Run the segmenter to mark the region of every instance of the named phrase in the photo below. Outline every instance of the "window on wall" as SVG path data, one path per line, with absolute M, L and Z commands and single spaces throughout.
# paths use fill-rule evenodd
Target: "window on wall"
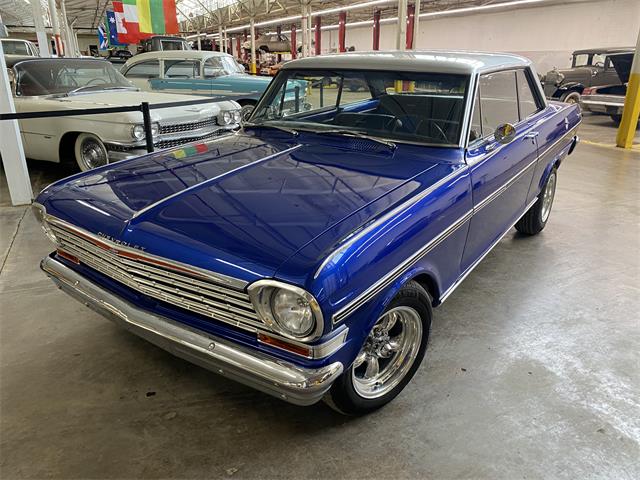
M 523 120 L 540 110 L 532 90 L 531 85 L 524 70 L 518 70 L 516 73 L 520 114 L 520 119 Z
M 492 134 L 499 125 L 506 123 L 514 124 L 518 123 L 519 119 L 518 105 L 516 83 L 516 76 L 514 71 L 507 71 L 493 73 L 481 76 L 479 88 L 481 109 L 482 136 L 484 137 Z
M 124 75 L 128 78 L 155 78 L 159 76 L 159 63 L 156 59 L 156 61 L 148 61 L 139 63 L 131 67 Z

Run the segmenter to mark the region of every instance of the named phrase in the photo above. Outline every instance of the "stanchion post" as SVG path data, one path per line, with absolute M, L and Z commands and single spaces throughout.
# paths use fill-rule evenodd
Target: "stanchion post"
M 151 154 L 154 150 L 153 138 L 152 133 L 150 111 L 148 102 L 141 102 L 141 109 L 143 116 L 144 127 L 147 152 Z

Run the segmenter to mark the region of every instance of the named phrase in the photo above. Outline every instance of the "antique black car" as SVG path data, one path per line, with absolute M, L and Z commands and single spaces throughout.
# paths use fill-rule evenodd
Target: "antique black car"
M 550 99 L 560 100 L 569 103 L 578 103 L 585 87 L 622 83 L 611 61 L 610 55 L 633 52 L 634 47 L 621 47 L 619 48 L 605 48 L 578 50 L 573 52 L 571 67 L 566 69 L 560 69 L 554 68 L 541 78 L 545 96 Z

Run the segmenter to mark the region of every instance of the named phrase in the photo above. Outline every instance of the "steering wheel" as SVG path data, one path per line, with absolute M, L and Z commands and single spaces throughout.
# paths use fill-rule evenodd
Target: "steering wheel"
M 445 142 L 449 142 L 449 140 L 446 134 L 443 130 L 436 122 L 432 122 L 432 123 L 436 128 L 445 141 Z
M 105 84 L 109 83 L 104 79 L 99 77 L 95 78 L 94 78 L 87 82 L 85 85 L 86 86 L 90 85 L 95 82 L 102 82 L 100 83 Z

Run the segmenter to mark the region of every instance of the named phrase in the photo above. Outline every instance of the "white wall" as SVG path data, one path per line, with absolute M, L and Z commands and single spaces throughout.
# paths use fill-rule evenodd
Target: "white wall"
M 568 66 L 571 52 L 577 49 L 599 47 L 635 46 L 640 26 L 640 0 L 598 0 L 585 2 L 523 8 L 487 13 L 481 13 L 426 19 L 421 19 L 416 48 L 421 49 L 458 49 L 511 52 L 530 57 L 540 72 L 546 72 L 554 66 L 563 67 Z M 372 50 L 372 26 L 346 29 L 346 47 L 353 46 L 359 51 Z M 381 27 L 380 50 L 395 49 L 396 25 L 384 23 Z M 337 51 L 337 30 L 323 31 L 322 52 Z

